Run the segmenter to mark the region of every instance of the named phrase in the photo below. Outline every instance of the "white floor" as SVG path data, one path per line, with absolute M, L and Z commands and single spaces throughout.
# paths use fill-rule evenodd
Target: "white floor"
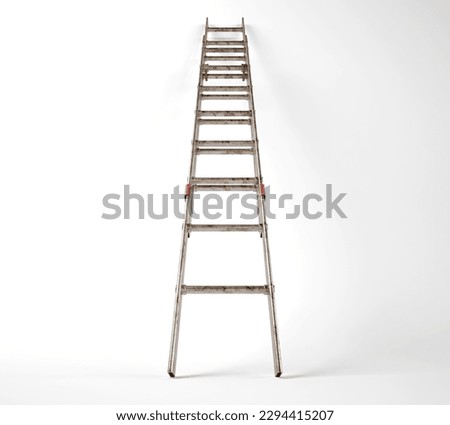
M 295 404 L 299 405 L 310 404 L 448 404 L 450 400 L 450 373 L 438 374 L 356 375 L 288 375 L 276 381 L 267 376 L 207 375 L 193 375 L 182 379 L 170 380 L 164 376 L 153 377 L 146 374 L 130 373 L 105 375 L 92 373 L 81 376 L 61 375 L 26 378 L 2 379 L 0 394 L 2 404 L 176 404 Z
M 269 362 L 250 365 L 229 365 L 224 369 L 216 366 L 214 370 L 209 364 L 205 369 L 199 364 L 187 371 L 187 367 L 179 368 L 179 376 L 173 380 L 163 373 L 155 374 L 148 368 L 130 367 L 115 368 L 95 367 L 53 367 L 47 365 L 38 373 L 30 368 L 2 374 L 0 381 L 0 404 L 6 404 L 289 404 L 450 404 L 450 369 L 429 368 L 397 372 L 365 368 L 362 363 L 354 366 L 341 364 L 318 364 L 314 367 L 293 369 L 287 365 L 285 375 L 277 379 L 271 376 Z

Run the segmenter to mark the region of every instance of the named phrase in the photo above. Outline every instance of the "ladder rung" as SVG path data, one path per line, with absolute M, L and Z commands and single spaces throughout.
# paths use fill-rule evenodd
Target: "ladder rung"
M 211 71 L 215 71 L 234 70 L 241 71 L 246 67 L 243 65 L 210 65 L 206 64 L 204 67 L 205 70 Z
M 193 188 L 196 191 L 210 191 L 208 192 L 217 191 L 256 191 L 257 189 L 256 185 L 254 184 L 241 185 L 233 184 L 218 185 L 218 184 L 211 185 L 201 184 L 194 184 Z
M 186 224 L 188 232 L 195 231 L 217 231 L 221 232 L 225 231 L 226 232 L 230 231 L 231 232 L 235 231 L 240 232 L 247 232 L 251 231 L 262 232 L 262 224 L 252 224 L 254 225 L 249 224 L 245 225 L 239 224 L 213 224 L 215 225 L 207 224 Z
M 202 94 L 201 96 L 203 100 L 246 100 L 250 97 L 248 94 Z
M 228 146 L 239 147 L 254 146 L 254 141 L 232 140 L 234 141 L 218 140 L 210 140 L 208 141 L 198 140 L 194 143 L 196 143 L 198 147 L 219 147 Z
M 245 41 L 241 40 L 206 40 L 206 43 L 209 45 L 243 45 Z
M 245 85 L 239 86 L 223 86 L 211 85 L 209 86 L 201 86 L 201 90 L 204 91 L 225 92 L 229 91 L 238 92 L 242 92 L 249 91 L 249 86 Z
M 218 148 L 214 149 L 209 149 L 197 148 L 196 153 L 199 154 L 213 155 L 216 154 L 226 155 L 229 154 L 233 155 L 237 154 L 246 155 L 252 155 L 255 153 L 254 152 L 253 148 L 247 149 L 236 149 L 230 148 L 222 149 Z
M 188 285 L 182 285 L 181 289 L 183 294 L 248 294 L 268 294 L 268 286 L 252 286 L 254 285 L 246 286 L 220 286 L 212 285 L 204 286 L 194 285 L 196 286 Z
M 247 79 L 247 74 L 243 73 L 208 73 L 206 77 L 204 74 L 204 78 L 209 80 L 212 79 L 238 79 L 243 80 Z
M 212 116 L 217 117 L 238 116 L 242 116 L 251 117 L 252 115 L 252 111 L 219 111 L 211 110 L 205 111 L 207 110 L 200 110 L 202 111 L 198 111 L 198 115 L 201 116 Z
M 251 123 L 251 119 L 202 119 L 198 119 L 198 124 L 203 125 L 207 124 L 212 125 L 250 125 Z
M 191 184 L 199 184 L 197 183 L 204 184 L 255 184 L 259 181 L 254 177 L 195 177 L 191 179 Z
M 246 60 L 245 56 L 237 55 L 235 56 L 205 56 L 204 59 L 206 61 L 246 61 Z
M 206 53 L 242 53 L 245 51 L 244 47 L 231 47 L 227 48 L 217 47 L 206 47 L 205 50 Z
M 205 29 L 209 32 L 242 32 L 244 28 L 240 27 L 208 27 Z

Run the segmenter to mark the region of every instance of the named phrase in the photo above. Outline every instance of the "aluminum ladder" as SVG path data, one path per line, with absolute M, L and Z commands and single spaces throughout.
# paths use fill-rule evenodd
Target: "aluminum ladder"
M 194 130 L 193 134 L 191 159 L 188 183 L 186 187 L 186 205 L 178 273 L 168 368 L 168 375 L 175 377 L 182 302 L 183 295 L 189 294 L 265 294 L 268 298 L 275 377 L 282 376 L 282 367 L 275 304 L 264 200 L 265 194 L 262 179 L 252 84 L 247 37 L 243 17 L 241 27 L 209 27 L 207 18 L 203 38 Z M 261 286 L 190 286 L 184 284 L 185 265 L 188 239 L 191 233 L 196 231 L 259 232 L 263 243 L 266 284 Z M 257 194 L 258 216 L 258 224 L 192 224 L 193 191 L 253 191 Z M 239 177 L 213 178 L 196 177 L 196 163 L 198 155 L 253 155 L 255 177 Z M 199 140 L 200 127 L 205 125 L 245 125 L 250 127 L 251 140 Z M 231 110 L 220 111 L 202 110 L 202 103 L 206 100 L 248 100 L 248 110 L 241 111 Z M 230 40 L 220 39 L 208 39 L 209 33 L 236 33 L 237 39 Z M 219 85 L 204 84 L 211 80 L 219 80 Z M 241 81 L 240 85 L 230 85 L 230 79 Z

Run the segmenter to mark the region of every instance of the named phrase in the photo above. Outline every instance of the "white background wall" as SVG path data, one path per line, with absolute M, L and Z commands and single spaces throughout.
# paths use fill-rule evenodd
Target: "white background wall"
M 0 5 L 0 170 L 1 198 L 0 243 L 0 403 L 28 403 L 448 403 L 450 391 L 449 218 L 450 55 L 449 51 L 450 5 L 446 0 L 418 1 L 216 1 L 126 2 L 97 0 L 72 2 L 11 2 Z M 273 379 L 267 309 L 265 297 L 186 297 L 183 309 L 178 370 L 181 379 L 169 380 L 166 369 L 181 229 L 180 220 L 102 220 L 102 197 L 129 184 L 135 192 L 161 194 L 186 181 L 194 114 L 201 36 L 206 15 L 212 25 L 235 25 L 244 15 L 248 29 L 264 178 L 274 191 L 292 193 L 298 198 L 309 192 L 324 193 L 326 182 L 347 195 L 342 204 L 348 220 L 270 220 L 270 234 L 285 378 Z M 242 242 L 234 246 L 229 234 L 215 252 L 211 235 L 198 236 L 191 246 L 200 253 L 199 237 L 209 241 L 203 278 L 193 256 L 186 279 L 220 280 L 237 274 L 243 283 L 261 276 L 257 254 L 248 260 L 256 266 L 249 271 L 243 258 L 249 251 Z

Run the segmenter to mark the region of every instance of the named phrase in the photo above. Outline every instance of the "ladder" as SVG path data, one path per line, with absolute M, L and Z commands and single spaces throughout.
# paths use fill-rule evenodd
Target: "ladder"
M 186 205 L 180 256 L 168 367 L 169 377 L 175 377 L 182 302 L 183 296 L 187 294 L 265 294 L 268 299 L 274 368 L 275 377 L 279 377 L 282 373 L 281 357 L 276 315 L 270 256 L 264 200 L 265 196 L 264 186 L 262 180 L 258 141 L 247 37 L 243 17 L 241 27 L 215 27 L 209 26 L 207 17 L 202 44 L 202 49 L 191 157 L 189 177 L 185 195 Z M 231 232 L 259 232 L 262 239 L 266 281 L 265 285 L 257 286 L 220 286 L 216 285 L 206 286 L 192 286 L 184 284 L 184 274 L 188 239 L 191 233 L 196 231 Z M 253 191 L 257 194 L 258 216 L 258 224 L 192 224 L 193 191 Z M 196 177 L 196 163 L 198 155 L 253 155 L 255 177 Z M 229 125 L 250 126 L 250 140 L 199 140 L 200 127 L 206 125 Z M 232 106 L 232 100 L 248 100 L 248 110 L 239 111 L 235 110 L 214 111 L 202 109 L 202 103 L 206 100 L 228 100 Z M 230 40 L 222 39 L 208 39 L 209 33 L 236 33 L 237 39 Z M 204 84 L 212 80 L 218 80 L 220 85 Z M 234 83 L 228 80 L 240 80 L 240 84 Z

